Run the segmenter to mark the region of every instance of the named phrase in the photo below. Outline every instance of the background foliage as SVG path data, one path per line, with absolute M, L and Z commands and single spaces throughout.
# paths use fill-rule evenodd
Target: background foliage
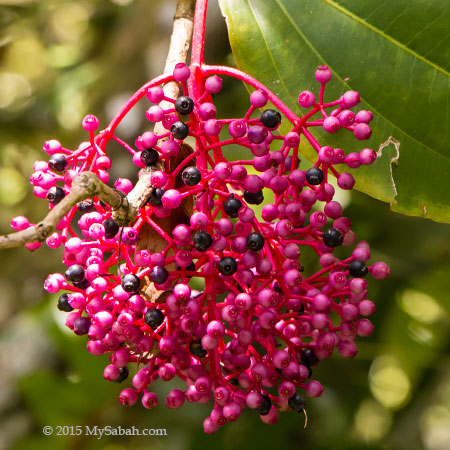
M 448 294 L 450 267 L 450 243 L 448 226 L 391 212 L 388 205 L 355 191 L 341 199 L 358 235 L 372 244 L 373 260 L 386 260 L 391 266 L 393 276 L 383 282 L 370 284 L 371 297 L 377 304 L 374 336 L 359 340 L 359 354 L 353 362 L 337 357 L 321 364 L 316 373 L 326 388 L 322 398 L 308 401 L 309 427 L 304 431 L 302 415 L 283 413 L 276 427 L 265 425 L 249 410 L 234 424 L 227 425 L 212 437 L 203 434 L 201 423 L 209 409 L 203 405 L 184 405 L 180 410 L 170 411 L 162 404 L 150 412 L 137 405 L 131 408 L 120 407 L 117 397 L 123 386 L 103 381 L 102 373 L 108 358 L 91 356 L 85 349 L 86 340 L 64 331 L 65 315 L 56 309 L 56 296 L 46 295 L 42 287 L 46 273 L 62 271 L 61 252 L 43 248 L 31 254 L 24 249 L 1 251 L 0 256 L 0 449 L 100 449 L 109 450 L 140 449 L 257 448 L 354 449 L 408 449 L 447 450 L 450 446 L 450 367 L 449 346 L 450 302 Z M 0 233 L 8 233 L 10 217 L 21 214 L 37 222 L 46 211 L 46 201 L 34 199 L 28 179 L 34 159 L 47 159 L 40 149 L 45 140 L 55 137 L 71 148 L 86 138 L 79 127 L 85 113 L 98 113 L 104 126 L 121 104 L 139 86 L 162 71 L 175 1 L 136 0 L 92 1 L 0 0 Z M 349 47 L 346 35 L 328 36 L 328 24 L 322 35 L 338 54 L 352 54 L 365 48 L 368 58 L 364 65 L 369 76 L 375 70 L 382 88 L 364 81 L 363 99 L 380 89 L 389 94 L 381 110 L 401 113 L 403 123 L 425 133 L 412 109 L 394 97 L 399 82 L 389 69 L 370 66 L 372 52 L 381 49 L 366 47 L 365 40 Z M 42 426 L 73 425 L 167 428 L 168 437 L 43 437 Z M 207 62 L 233 65 L 225 24 L 214 1 L 208 19 Z M 422 19 L 425 41 L 417 41 L 415 52 L 427 52 L 436 65 L 445 60 L 447 46 L 441 44 L 440 51 L 430 49 L 430 32 L 443 33 L 439 18 L 430 17 L 436 2 L 429 2 L 427 13 L 410 16 L 414 22 Z M 226 95 L 217 95 L 218 108 L 224 116 L 237 116 L 248 106 L 248 96 L 241 84 L 224 81 Z M 290 63 L 286 68 L 294 94 L 310 85 L 317 61 L 300 48 L 295 85 Z M 411 31 L 406 22 L 398 21 L 397 1 L 389 8 L 384 3 L 381 24 L 394 23 L 395 39 L 403 41 Z M 136 108 L 121 133 L 131 140 L 146 127 L 143 111 Z M 121 173 L 112 173 L 111 180 L 119 176 L 134 178 L 137 172 L 120 153 Z M 346 70 L 350 76 L 365 80 L 356 62 Z M 445 164 L 435 163 L 442 174 L 435 182 L 446 186 Z M 433 117 L 433 131 L 447 124 L 437 112 Z M 311 8 L 327 8 L 335 2 L 307 2 Z M 404 65 L 405 74 L 415 78 L 417 66 Z M 342 93 L 346 88 L 337 80 L 333 85 L 336 94 Z M 168 393 L 167 383 L 158 383 L 158 393 Z M 412 181 L 420 189 L 426 189 L 420 178 Z M 340 5 L 351 9 L 353 2 L 341 0 Z M 315 21 L 328 14 L 326 10 L 315 14 Z M 378 16 L 357 10 L 376 21 Z M 275 26 L 279 18 L 276 13 L 271 18 Z M 411 87 L 420 84 L 412 77 Z M 376 145 L 375 135 L 368 144 Z M 259 1 L 259 6 L 273 3 Z

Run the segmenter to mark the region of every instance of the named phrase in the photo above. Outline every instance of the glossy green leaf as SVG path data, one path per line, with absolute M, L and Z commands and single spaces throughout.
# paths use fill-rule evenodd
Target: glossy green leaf
M 297 114 L 303 114 L 297 102 L 298 93 L 307 89 L 318 94 L 318 84 L 313 77 L 317 64 L 328 64 L 334 75 L 325 92 L 325 99 L 330 101 L 340 97 L 347 90 L 358 90 L 363 101 L 356 109 L 370 109 L 374 112 L 373 133 L 369 141 L 356 141 L 351 133 L 341 131 L 335 135 L 330 135 L 315 127 L 315 134 L 323 144 L 342 148 L 347 152 L 360 150 L 365 147 L 372 147 L 382 155 L 371 167 L 361 167 L 355 171 L 356 188 L 390 204 L 393 210 L 407 214 L 421 216 L 444 222 L 450 222 L 450 126 L 450 36 L 448 32 L 450 24 L 450 3 L 439 0 L 397 0 L 393 2 L 368 0 L 221 0 L 221 9 L 227 20 L 231 44 L 238 67 L 260 80 L 275 93 Z M 305 145 L 301 150 L 310 160 L 314 157 L 313 151 Z

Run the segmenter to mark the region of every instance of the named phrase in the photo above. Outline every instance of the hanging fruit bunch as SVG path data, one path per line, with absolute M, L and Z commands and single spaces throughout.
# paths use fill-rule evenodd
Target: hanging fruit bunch
M 372 114 L 366 110 L 352 111 L 360 101 L 358 92 L 348 91 L 338 99 L 326 102 L 324 92 L 333 75 L 327 66 L 319 66 L 315 74 L 318 85 L 318 96 L 309 91 L 299 93 L 298 102 L 305 112 L 298 117 L 261 83 L 237 69 L 203 64 L 202 40 L 204 35 L 205 2 L 198 2 L 191 66 L 179 62 L 171 74 L 157 77 L 138 90 L 106 129 L 98 132 L 99 119 L 89 114 L 81 125 L 89 134 L 89 140 L 73 150 L 65 148 L 56 140 L 46 141 L 44 148 L 50 159 L 36 162 L 30 179 L 37 197 L 46 199 L 54 210 L 71 194 L 75 181 L 88 172 L 106 184 L 113 161 L 108 157 L 109 141 L 119 143 L 140 171 L 138 183 L 147 182 L 144 201 L 134 211 L 131 199 L 137 189 L 129 179 L 119 178 L 114 183 L 120 205 L 110 205 L 97 193 L 71 206 L 45 241 L 50 248 L 63 248 L 64 273 L 49 274 L 44 285 L 49 293 L 59 293 L 58 308 L 67 313 L 66 325 L 78 335 L 88 335 L 87 350 L 94 355 L 110 354 L 110 364 L 105 367 L 104 379 L 124 383 L 132 366 L 139 366 L 131 385 L 120 392 L 119 401 L 129 407 L 139 400 L 145 408 L 154 409 L 159 399 L 152 389 L 157 378 L 169 382 L 176 376 L 186 382 L 186 390 L 173 389 L 164 401 L 169 408 L 178 408 L 186 401 L 213 404 L 210 416 L 204 420 L 204 431 L 210 434 L 226 423 L 236 421 L 244 408 L 254 409 L 265 423 L 277 423 L 279 411 L 305 412 L 305 396 L 319 397 L 324 387 L 314 378 L 313 367 L 337 351 L 347 359 L 357 355 L 356 336 L 370 336 L 374 327 L 367 318 L 376 310 L 373 302 L 367 299 L 367 275 L 381 280 L 390 274 L 385 262 L 370 263 L 369 245 L 363 241 L 358 243 L 349 218 L 344 217 L 329 177 L 336 177 L 338 189 L 351 190 L 355 179 L 344 169 L 373 164 L 378 154 L 366 147 L 355 153 L 321 145 L 309 130 L 321 126 L 327 133 L 352 133 L 359 142 L 370 138 Z M 252 90 L 246 115 L 239 118 L 223 118 L 213 102 L 222 93 L 222 77 L 240 78 Z M 147 103 L 148 130 L 136 138 L 133 146 L 113 134 L 120 122 L 137 102 Z M 316 162 L 306 170 L 300 170 L 299 142 L 308 142 L 317 153 Z M 306 247 L 316 254 L 321 269 L 315 272 L 301 264 Z M 227 160 L 223 152 L 231 145 L 250 156 L 245 160 Z M 25 217 L 15 217 L 11 224 L 17 232 L 32 227 Z M 179 96 L 168 97 L 162 86 L 175 81 L 179 87 Z M 342 260 L 335 255 L 335 249 L 346 246 Z M 38 248 L 41 242 L 26 243 L 30 250 Z

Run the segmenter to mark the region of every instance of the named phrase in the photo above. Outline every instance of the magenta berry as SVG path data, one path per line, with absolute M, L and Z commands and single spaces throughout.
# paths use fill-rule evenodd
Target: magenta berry
M 99 121 L 97 117 L 93 115 L 89 115 L 85 116 L 82 122 L 82 125 L 85 130 L 89 132 L 93 132 L 96 131 L 99 125 Z
M 219 76 L 215 75 L 212 76 L 206 79 L 205 84 L 205 90 L 213 94 L 216 94 L 221 91 L 222 87 L 222 80 Z
M 330 81 L 332 76 L 330 69 L 325 65 L 320 65 L 317 70 L 315 74 L 316 79 L 319 83 L 324 84 Z

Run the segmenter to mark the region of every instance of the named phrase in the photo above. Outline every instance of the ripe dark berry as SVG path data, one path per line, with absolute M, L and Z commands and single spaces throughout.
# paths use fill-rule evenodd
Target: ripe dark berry
M 162 266 L 155 266 L 151 271 L 149 275 L 152 282 L 153 282 L 157 284 L 162 284 L 166 281 L 167 281 L 169 274 L 166 268 Z
M 148 200 L 148 203 L 153 206 L 160 206 L 162 205 L 162 201 L 161 199 L 165 191 L 163 188 L 154 188 Z
M 58 300 L 57 306 L 60 311 L 70 312 L 73 311 L 74 308 L 72 307 L 68 301 L 69 297 L 69 294 L 65 293 L 61 295 Z
M 159 154 L 155 149 L 149 148 L 151 149 L 145 149 L 141 152 L 140 157 L 141 161 L 147 166 L 152 166 L 156 164 L 158 162 L 159 158 Z
M 181 140 L 186 138 L 188 136 L 189 132 L 189 128 L 185 123 L 181 121 L 177 121 L 171 126 L 170 131 L 174 138 L 179 139 Z
M 229 276 L 234 274 L 237 270 L 237 263 L 235 259 L 231 257 L 224 257 L 219 261 L 218 268 L 220 272 L 224 275 Z
M 334 248 L 342 244 L 343 242 L 343 237 L 339 230 L 338 230 L 334 228 L 331 228 L 323 232 L 323 236 L 322 236 L 324 244 L 328 247 Z
M 146 324 L 152 328 L 154 330 L 160 326 L 163 323 L 164 319 L 164 315 L 161 310 L 154 308 L 153 308 L 146 311 L 144 319 Z
M 257 408 L 256 411 L 258 411 L 260 415 L 267 415 L 269 412 L 272 406 L 272 403 L 270 397 L 267 395 L 262 394 L 262 397 L 263 399 L 261 407 Z
M 200 232 L 195 233 L 193 237 L 193 241 L 195 248 L 199 251 L 206 251 L 211 245 L 213 241 L 211 235 L 204 231 L 200 231 Z
M 47 195 L 47 199 L 50 203 L 55 205 L 59 203 L 65 196 L 65 192 L 64 191 L 61 187 L 57 186 L 53 186 L 48 190 Z
M 68 281 L 75 282 L 81 282 L 85 277 L 85 270 L 81 265 L 75 264 L 70 266 L 69 266 L 65 273 L 65 276 Z
M 312 366 L 316 365 L 319 361 L 313 349 L 305 348 L 300 352 L 300 359 L 304 364 L 308 366 Z
M 107 239 L 111 239 L 115 237 L 119 230 L 119 226 L 117 222 L 111 218 L 107 218 L 109 219 L 105 219 L 102 223 L 105 229 L 105 238 Z
M 264 201 L 264 198 L 262 190 L 259 191 L 255 193 L 251 193 L 245 190 L 244 193 L 244 200 L 249 204 L 259 205 L 260 204 Z
M 324 176 L 323 172 L 320 168 L 316 167 L 311 167 L 311 168 L 307 170 L 305 175 L 306 179 L 307 182 L 311 185 L 318 185 L 324 180 Z
M 183 170 L 182 175 L 182 179 L 184 183 L 185 184 L 189 186 L 193 186 L 199 183 L 201 179 L 201 173 L 199 169 L 195 167 L 191 166 Z
M 202 344 L 201 346 L 201 341 L 191 341 L 189 345 L 189 349 L 192 355 L 202 358 L 206 356 L 207 355 L 207 351 L 203 349 Z
M 196 269 L 195 263 L 193 262 L 192 262 L 184 269 L 187 271 L 195 271 Z
M 91 321 L 88 317 L 82 316 L 77 318 L 74 322 L 74 330 L 75 334 L 79 335 L 83 335 L 88 333 L 90 325 L 91 325 Z
M 298 412 L 303 412 L 306 406 L 304 397 L 301 394 L 297 393 L 290 397 L 288 401 L 288 406 L 292 409 Z
M 193 111 L 194 107 L 194 102 L 190 97 L 186 96 L 181 96 L 179 97 L 178 97 L 175 103 L 175 109 L 179 114 L 183 115 L 187 115 L 191 113 Z
M 126 367 L 122 367 L 119 369 L 120 373 L 118 378 L 113 381 L 120 383 L 127 379 L 129 375 L 129 371 L 128 367 L 124 366 Z
M 224 212 L 229 216 L 233 218 L 237 218 L 239 209 L 242 207 L 242 202 L 238 199 L 234 197 L 234 194 L 230 194 L 229 198 L 228 199 L 224 201 L 223 206 Z
M 77 204 L 77 210 L 80 212 L 85 213 L 93 211 L 95 209 L 94 207 L 94 203 L 92 199 L 88 199 L 83 201 L 82 201 Z
M 281 121 L 281 115 L 279 112 L 272 109 L 268 109 L 264 111 L 263 111 L 260 118 L 261 122 L 265 127 L 270 128 L 275 128 Z
M 55 154 L 50 157 L 48 164 L 48 166 L 50 170 L 60 172 L 65 170 L 68 164 L 67 157 L 63 154 Z
M 133 274 L 127 274 L 122 278 L 121 283 L 122 287 L 126 292 L 133 293 L 138 291 L 140 287 L 140 278 Z
M 78 282 L 73 282 L 73 286 L 74 286 L 83 290 L 86 290 L 91 284 L 85 277 L 82 281 Z
M 348 267 L 350 275 L 355 278 L 361 278 L 365 277 L 368 273 L 368 269 L 364 263 L 363 261 L 358 260 L 354 260 L 349 263 Z
M 254 233 L 249 234 L 246 240 L 246 244 L 248 249 L 256 252 L 261 250 L 264 246 L 264 238 L 262 234 L 256 232 L 252 232 Z

